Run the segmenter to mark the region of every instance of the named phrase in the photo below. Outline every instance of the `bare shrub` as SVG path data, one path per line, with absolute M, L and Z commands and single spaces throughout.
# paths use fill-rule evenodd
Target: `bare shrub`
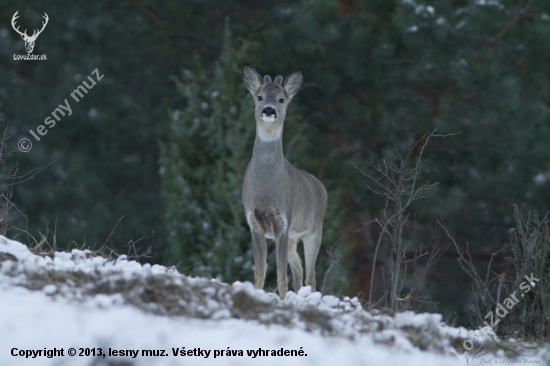
M 472 278 L 472 291 L 474 298 L 474 309 L 470 312 L 478 326 L 485 325 L 490 325 L 498 336 L 505 339 L 511 337 L 517 340 L 540 341 L 550 340 L 550 211 L 540 220 L 537 214 L 532 212 L 522 215 L 517 205 L 513 205 L 513 210 L 516 227 L 509 230 L 509 243 L 499 250 L 493 253 L 484 275 L 479 273 L 468 250 L 461 250 L 452 236 L 440 220 L 439 224 L 458 252 L 458 261 L 463 270 Z M 512 256 L 507 257 L 503 268 L 494 268 L 493 258 L 502 251 Z M 515 301 L 515 305 L 511 305 L 510 299 Z M 496 310 L 506 308 L 500 312 Z
M 10 159 L 18 155 L 14 149 L 9 148 L 7 143 L 9 139 L 8 134 L 8 127 L 0 135 L 0 235 L 6 235 L 11 223 L 10 210 L 11 210 L 17 207 L 12 203 L 13 189 L 18 177 L 18 160 Z M 0 121 L 4 120 L 0 114 Z
M 10 145 L 10 137 L 8 133 L 9 126 L 0 132 L 0 235 L 6 236 L 8 231 L 11 226 L 13 219 L 12 213 L 15 211 L 26 219 L 25 215 L 17 206 L 13 201 L 13 190 L 15 186 L 34 179 L 36 175 L 53 163 L 53 161 L 45 166 L 32 169 L 25 173 L 20 173 L 19 164 L 19 160 L 22 154 L 15 147 Z M 4 121 L 2 115 L 0 115 L 0 121 Z M 30 236 L 28 238 L 30 243 Z
M 412 203 L 423 198 L 438 183 L 429 183 L 419 184 L 419 178 L 421 171 L 421 160 L 424 149 L 431 137 L 437 136 L 434 131 L 424 139 L 416 140 L 410 137 L 406 152 L 402 155 L 396 147 L 393 155 L 384 157 L 382 163 L 378 165 L 371 163 L 370 168 L 375 172 L 376 176 L 360 171 L 379 187 L 375 189 L 368 187 L 373 193 L 385 197 L 386 202 L 383 211 L 382 218 L 376 218 L 366 223 L 363 228 L 371 224 L 379 225 L 381 232 L 376 243 L 373 263 L 376 263 L 381 245 L 385 239 L 390 246 L 390 254 L 386 265 L 382 268 L 386 289 L 385 295 L 378 301 L 384 301 L 385 306 L 397 311 L 406 309 L 411 307 L 412 302 L 422 302 L 427 299 L 411 292 L 402 295 L 403 288 L 408 287 L 413 289 L 422 283 L 428 269 L 438 259 L 442 252 L 435 245 L 430 251 L 419 248 L 412 250 L 413 254 L 407 257 L 407 253 L 411 253 L 411 249 L 404 239 L 403 230 L 409 218 L 409 210 Z M 376 266 L 373 265 L 370 281 L 370 290 L 368 300 L 369 306 L 374 306 L 372 297 Z M 407 276 L 407 269 L 409 265 L 413 266 L 414 277 Z M 424 266 L 419 266 L 419 259 L 426 256 Z M 415 152 L 419 153 L 416 162 L 412 161 Z

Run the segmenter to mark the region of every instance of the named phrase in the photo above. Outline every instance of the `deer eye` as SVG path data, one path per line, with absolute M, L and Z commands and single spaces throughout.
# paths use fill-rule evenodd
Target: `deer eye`
M 262 101 L 263 99 L 263 98 L 260 94 L 257 98 L 258 101 Z
M 279 102 L 282 104 L 284 104 L 285 100 L 286 99 L 282 98 L 278 100 L 280 101 Z

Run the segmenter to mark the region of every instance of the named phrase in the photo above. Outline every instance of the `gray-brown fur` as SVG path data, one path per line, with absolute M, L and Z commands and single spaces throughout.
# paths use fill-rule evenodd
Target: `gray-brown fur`
M 279 294 L 283 299 L 288 289 L 287 264 L 289 262 L 293 276 L 293 287 L 296 292 L 302 285 L 303 272 L 301 259 L 296 251 L 297 242 L 303 240 L 306 266 L 306 276 L 305 283 L 315 289 L 315 262 L 318 254 L 322 236 L 322 226 L 327 204 L 327 196 L 324 185 L 312 175 L 292 166 L 284 156 L 282 146 L 282 133 L 287 106 L 291 99 L 298 91 L 303 81 L 304 73 L 303 69 L 298 69 L 283 82 L 282 76 L 277 76 L 273 83 L 268 75 L 263 78 L 246 62 L 241 70 L 246 88 L 252 93 L 255 103 L 256 135 L 252 158 L 249 163 L 244 178 L 242 199 L 248 224 L 251 229 L 255 264 L 255 284 L 257 288 L 263 288 L 265 279 L 267 250 L 265 238 L 273 239 L 276 243 L 277 276 Z

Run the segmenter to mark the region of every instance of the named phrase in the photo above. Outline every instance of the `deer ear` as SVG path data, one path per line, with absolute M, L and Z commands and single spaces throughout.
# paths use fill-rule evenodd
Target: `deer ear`
M 242 75 L 244 83 L 247 89 L 253 94 L 258 91 L 262 84 L 262 80 L 261 76 L 249 63 L 245 62 L 242 67 Z
M 289 76 L 286 79 L 283 84 L 283 87 L 290 97 L 293 97 L 299 90 L 301 86 L 305 76 L 305 72 L 303 68 L 299 68 Z

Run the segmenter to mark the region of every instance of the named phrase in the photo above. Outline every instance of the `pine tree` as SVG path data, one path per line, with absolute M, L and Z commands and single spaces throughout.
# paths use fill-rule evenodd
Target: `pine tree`
M 226 25 L 221 56 L 215 65 L 213 77 L 209 80 L 197 59 L 194 71 L 184 70 L 180 78 L 174 78 L 178 91 L 187 101 L 186 109 L 172 111 L 169 126 L 169 137 L 167 143 L 161 143 L 161 154 L 162 194 L 165 204 L 165 213 L 170 251 L 170 260 L 180 263 L 184 272 L 204 276 L 214 276 L 225 281 L 252 278 L 253 263 L 250 236 L 241 202 L 242 181 L 254 139 L 255 128 L 253 112 L 246 90 L 242 85 L 240 64 L 245 60 L 250 44 L 244 41 L 236 42 Z

